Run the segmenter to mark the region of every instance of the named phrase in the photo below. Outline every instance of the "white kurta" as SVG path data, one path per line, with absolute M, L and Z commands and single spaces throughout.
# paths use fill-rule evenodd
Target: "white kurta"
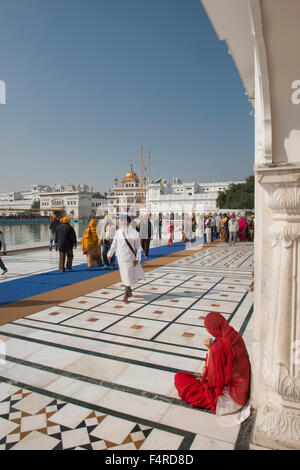
M 216 409 L 216 413 L 217 419 L 220 425 L 225 428 L 233 426 L 240 424 L 247 419 L 250 414 L 250 399 L 246 405 L 242 406 L 236 403 L 230 396 L 228 392 L 227 387 L 224 387 L 223 394 L 218 397 Z
M 138 232 L 129 226 L 127 230 L 121 228 L 117 230 L 110 249 L 108 253 L 108 257 L 112 257 L 115 253 L 117 256 L 121 279 L 123 284 L 131 287 L 140 280 L 144 280 L 145 276 L 140 262 L 142 249 Z M 128 246 L 123 236 L 123 232 L 125 233 L 126 237 L 134 250 L 136 251 L 136 257 Z M 138 265 L 132 266 L 135 260 L 139 261 Z

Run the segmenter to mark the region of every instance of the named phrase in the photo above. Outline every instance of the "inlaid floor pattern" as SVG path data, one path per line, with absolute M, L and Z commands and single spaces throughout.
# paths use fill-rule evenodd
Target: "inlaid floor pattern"
M 145 280 L 136 285 L 129 303 L 123 304 L 123 285 L 119 283 L 98 290 L 0 327 L 0 450 L 19 449 L 124 449 L 169 449 L 233 449 L 240 428 L 221 429 L 212 413 L 191 407 L 179 400 L 174 384 L 174 374 L 178 371 L 200 372 L 207 354 L 202 342 L 208 335 L 204 327 L 204 317 L 210 311 L 218 311 L 242 334 L 248 348 L 252 337 L 253 295 L 248 288 L 252 281 L 253 261 L 253 244 L 245 243 L 234 246 L 216 245 L 175 262 L 148 272 Z

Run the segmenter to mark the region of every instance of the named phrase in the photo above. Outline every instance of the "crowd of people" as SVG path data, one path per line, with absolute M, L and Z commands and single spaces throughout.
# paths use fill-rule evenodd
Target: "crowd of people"
M 242 212 L 232 213 L 185 214 L 180 214 L 182 239 L 187 246 L 199 239 L 203 243 L 211 243 L 216 240 L 221 240 L 233 246 L 238 241 L 254 241 L 254 215 Z M 81 242 L 81 247 L 87 258 L 88 267 L 102 266 L 106 269 L 113 269 L 115 265 L 115 254 L 108 256 L 110 250 L 121 222 L 121 218 L 110 217 L 107 210 L 103 219 L 99 221 L 92 219 L 84 233 Z M 152 217 L 148 213 L 144 213 L 139 216 L 129 216 L 128 222 L 131 229 L 135 230 L 139 235 L 141 249 L 146 259 L 149 258 L 151 241 L 165 238 L 167 246 L 172 247 L 174 242 L 175 232 L 178 228 L 178 220 L 173 213 L 163 217 L 161 213 Z M 75 231 L 71 224 L 69 216 L 60 219 L 53 212 L 49 227 L 50 231 L 49 248 L 51 252 L 54 246 L 59 253 L 59 269 L 62 273 L 68 270 L 72 270 L 73 258 L 73 250 L 77 248 L 77 239 Z M 0 230 L 0 250 L 6 255 L 6 246 L 3 232 Z M 0 257 L 0 267 L 5 275 L 8 271 L 7 268 Z
M 205 243 L 211 243 L 215 240 L 219 239 L 231 245 L 235 244 L 237 240 L 242 242 L 247 241 L 254 241 L 254 215 L 250 214 L 246 216 L 246 212 L 238 213 L 233 212 L 231 213 L 209 213 L 198 216 L 190 215 L 186 217 L 183 230 L 183 240 L 196 240 L 197 231 L 197 227 L 200 227 L 200 237 L 202 234 Z

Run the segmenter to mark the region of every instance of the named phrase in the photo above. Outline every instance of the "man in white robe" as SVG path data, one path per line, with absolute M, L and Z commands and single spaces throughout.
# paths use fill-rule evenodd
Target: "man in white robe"
M 125 215 L 120 215 L 120 227 L 116 232 L 110 249 L 107 255 L 109 261 L 114 254 L 117 256 L 121 279 L 123 284 L 125 285 L 125 294 L 123 300 L 125 304 L 132 295 L 131 287 L 135 285 L 140 280 L 144 280 L 145 276 L 142 267 L 140 263 L 142 250 L 140 242 L 140 238 L 138 232 L 129 225 L 131 220 L 129 216 Z

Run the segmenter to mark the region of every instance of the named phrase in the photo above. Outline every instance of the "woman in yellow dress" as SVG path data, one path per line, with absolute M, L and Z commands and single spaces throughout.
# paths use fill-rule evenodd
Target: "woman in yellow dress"
M 87 259 L 88 267 L 100 266 L 102 264 L 101 253 L 101 249 L 100 240 L 96 232 L 97 224 L 96 220 L 92 219 L 89 224 L 89 227 L 85 231 L 81 242 L 81 246 L 83 253 L 87 255 Z

